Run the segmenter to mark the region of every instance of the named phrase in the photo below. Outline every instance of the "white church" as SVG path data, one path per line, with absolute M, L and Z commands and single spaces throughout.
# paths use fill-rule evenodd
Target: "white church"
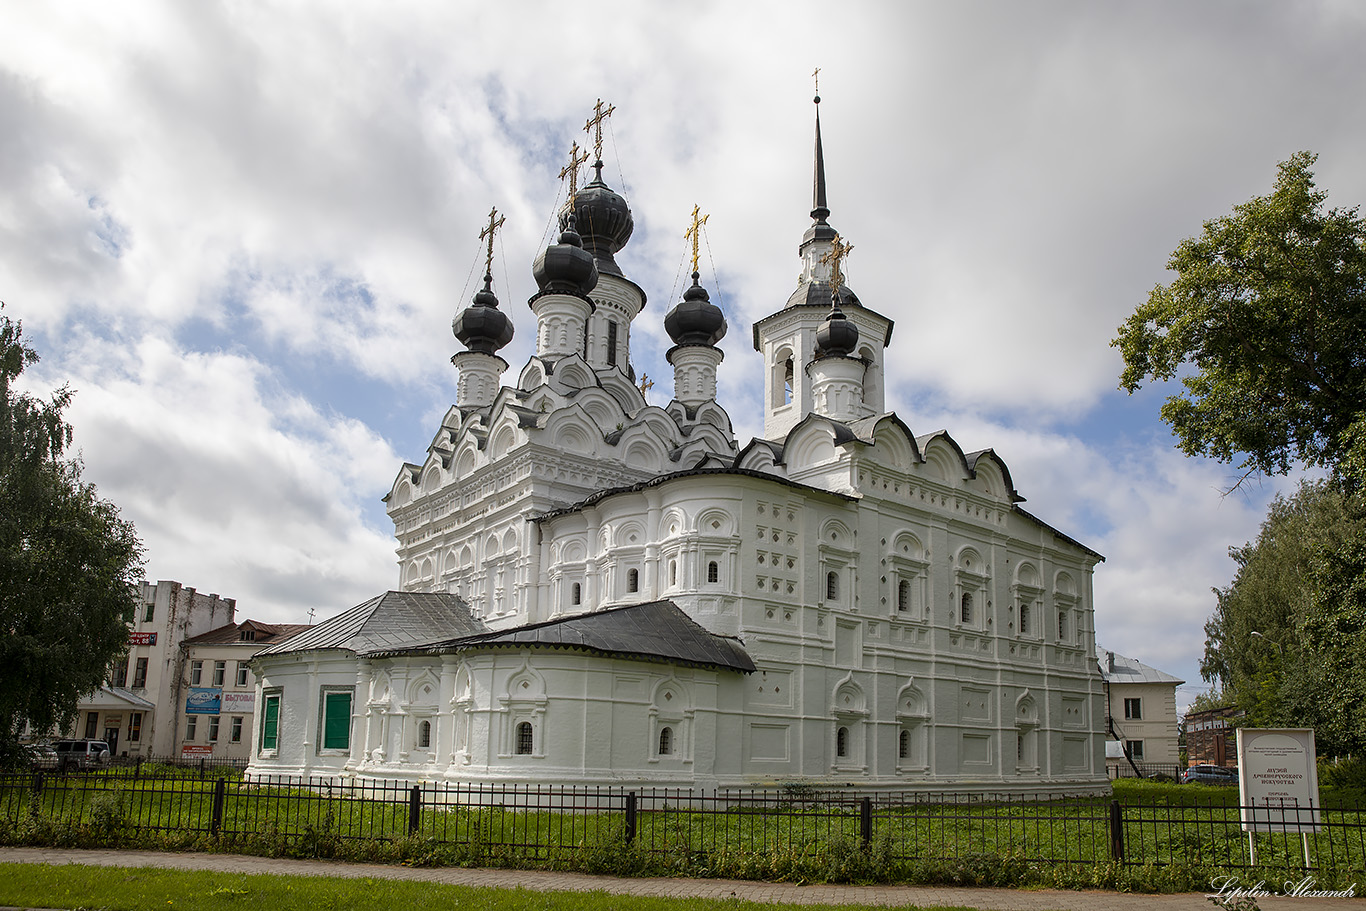
M 458 391 L 421 464 L 404 464 L 385 500 L 397 537 L 401 585 L 257 655 L 258 706 L 250 774 L 439 781 L 717 788 L 797 783 L 879 790 L 1070 794 L 1105 791 L 1102 681 L 1096 670 L 1091 573 L 1102 556 L 1023 509 L 1006 463 L 992 450 L 966 452 L 944 431 L 918 435 L 885 407 L 884 375 L 894 325 L 846 286 L 840 265 L 846 246 L 828 220 L 819 115 L 816 120 L 813 221 L 798 245 L 802 271 L 797 289 L 753 326 L 753 347 L 766 364 L 763 438 L 740 443 L 715 392 L 726 319 L 697 281 L 695 246 L 693 284 L 664 316 L 674 374 L 673 400 L 663 408 L 647 403 L 631 366 L 631 327 L 645 312 L 646 294 L 615 262 L 634 230 L 629 203 L 602 181 L 600 104 L 594 180 L 572 192 L 559 217 L 561 234 L 533 263 L 536 353 L 514 376 L 497 352 L 513 337 L 513 322 L 491 291 L 491 277 L 456 319 Z

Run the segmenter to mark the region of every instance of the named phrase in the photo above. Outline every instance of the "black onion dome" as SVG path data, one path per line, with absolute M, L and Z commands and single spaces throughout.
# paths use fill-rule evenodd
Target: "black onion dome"
M 576 219 L 573 213 L 569 213 L 557 243 L 548 247 L 537 256 L 533 264 L 533 274 L 541 293 L 567 293 L 583 297 L 597 285 L 599 274 L 592 254 L 584 249 L 583 240 L 576 230 Z
M 837 306 L 832 308 L 828 317 L 817 331 L 816 336 L 817 345 L 823 356 L 849 356 L 858 344 L 859 334 L 857 326 L 845 317 L 844 313 Z
M 827 305 L 832 299 L 830 282 L 816 281 L 802 282 L 789 298 L 785 306 L 790 307 L 804 305 Z M 846 284 L 841 284 L 839 290 L 839 302 L 841 306 L 861 307 L 862 305 L 856 294 Z
M 452 322 L 452 330 L 457 339 L 473 352 L 492 354 L 509 343 L 514 336 L 514 328 L 510 319 L 498 309 L 498 301 L 491 288 L 492 275 L 486 272 L 484 288 L 474 296 L 472 305 L 459 313 Z
M 621 272 L 614 259 L 614 254 L 624 247 L 633 233 L 634 223 L 629 206 L 624 198 L 606 185 L 601 178 L 602 163 L 595 164 L 597 175 L 591 182 L 578 191 L 573 200 L 573 210 L 585 249 L 592 254 L 599 271 L 621 276 Z M 567 205 L 561 213 L 559 221 L 562 229 L 567 226 L 570 213 Z
M 705 289 L 698 284 L 699 273 L 693 272 L 693 285 L 685 291 L 682 301 L 671 309 L 664 318 L 664 327 L 676 345 L 715 345 L 726 333 L 728 327 L 721 309 L 711 302 Z

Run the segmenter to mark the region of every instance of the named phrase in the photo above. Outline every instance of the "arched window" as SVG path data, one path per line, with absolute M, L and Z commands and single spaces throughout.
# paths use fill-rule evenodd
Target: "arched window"
M 669 566 L 670 585 L 677 585 L 677 562 L 672 560 L 671 559 Z
M 533 729 L 531 723 L 523 721 L 516 726 L 516 736 L 515 753 L 521 755 L 532 755 L 534 743 L 533 736 Z
M 717 561 L 711 561 L 708 563 L 707 576 L 707 581 L 710 583 L 717 583 L 719 580 L 719 567 Z
M 638 570 L 633 568 L 628 570 L 627 575 L 627 591 L 631 593 L 639 592 L 639 574 Z
M 910 595 L 911 589 L 909 580 L 901 580 L 898 585 L 897 600 L 897 610 L 903 612 L 910 610 Z
M 618 331 L 618 323 L 614 320 L 607 321 L 607 353 L 606 351 L 607 364 L 614 367 L 617 363 Z
M 971 593 L 966 592 L 961 596 L 960 615 L 960 619 L 962 623 L 972 623 L 972 617 L 973 599 Z
M 659 756 L 667 756 L 672 754 L 673 740 L 673 733 L 671 727 L 665 726 L 660 731 L 658 749 Z
M 429 748 L 431 744 L 431 722 L 423 719 L 418 726 L 418 742 L 417 744 L 419 748 Z
M 910 752 L 910 732 L 906 730 L 902 730 L 899 735 L 899 759 L 905 759 L 909 758 Z
M 827 600 L 837 600 L 839 597 L 839 574 L 833 570 L 827 573 L 827 587 L 826 596 Z
M 842 726 L 837 729 L 836 748 L 836 756 L 842 758 L 848 756 L 848 728 Z
M 571 593 L 571 602 L 573 605 L 577 605 L 581 604 L 581 597 L 582 593 L 581 588 L 581 584 L 576 582 L 572 584 Z
M 1031 605 L 1023 603 L 1020 605 L 1019 622 L 1019 629 L 1020 633 L 1025 634 L 1030 633 Z
M 783 404 L 791 404 L 793 396 L 794 374 L 794 360 L 790 357 L 786 359 L 783 368 L 784 381 Z

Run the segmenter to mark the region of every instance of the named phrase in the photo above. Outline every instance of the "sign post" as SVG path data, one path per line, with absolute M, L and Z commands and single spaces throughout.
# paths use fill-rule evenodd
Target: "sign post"
M 1301 833 L 1306 869 L 1310 864 L 1308 834 L 1319 832 L 1321 819 L 1314 735 L 1313 729 L 1262 729 L 1240 728 L 1237 732 L 1241 823 L 1248 836 L 1252 865 L 1256 864 L 1254 832 Z

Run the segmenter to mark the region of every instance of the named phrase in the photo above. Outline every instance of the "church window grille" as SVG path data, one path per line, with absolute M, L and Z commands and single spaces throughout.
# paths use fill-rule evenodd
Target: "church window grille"
M 639 592 L 639 574 L 638 570 L 633 568 L 627 571 L 627 591 L 631 593 Z
M 515 752 L 519 755 L 530 755 L 533 753 L 534 741 L 533 728 L 530 722 L 521 722 L 516 727 L 516 737 Z
M 1030 633 L 1031 606 L 1028 604 L 1020 604 L 1019 629 L 1022 634 Z
M 607 350 L 606 355 L 608 366 L 615 366 L 617 362 L 618 325 L 615 321 L 608 321 L 607 326 Z
M 839 574 L 834 571 L 827 572 L 826 587 L 826 594 L 827 600 L 837 600 L 839 597 Z
M 909 580 L 901 580 L 898 585 L 897 602 L 897 610 L 904 613 L 910 609 L 910 599 L 911 590 Z
M 427 720 L 422 720 L 418 726 L 418 747 L 423 749 L 430 748 L 431 744 L 431 722 Z
M 581 584 L 576 582 L 572 584 L 571 591 L 571 603 L 574 605 L 580 605 L 581 603 L 582 593 Z
M 659 756 L 668 756 L 672 754 L 673 750 L 673 732 L 671 727 L 666 726 L 661 729 L 659 739 Z
M 961 596 L 960 609 L 960 621 L 966 624 L 972 622 L 973 610 L 973 598 L 971 593 L 966 592 Z
M 717 561 L 711 561 L 708 563 L 707 576 L 707 581 L 710 583 L 717 583 L 719 580 L 719 567 Z
M 1058 639 L 1064 641 L 1067 639 L 1066 618 L 1066 614 L 1060 611 L 1058 614 Z
M 840 758 L 844 758 L 848 756 L 848 728 L 842 726 L 837 729 L 836 744 L 836 755 Z
M 906 730 L 902 730 L 899 735 L 899 743 L 898 754 L 900 759 L 905 759 L 909 758 L 910 750 L 910 732 Z

